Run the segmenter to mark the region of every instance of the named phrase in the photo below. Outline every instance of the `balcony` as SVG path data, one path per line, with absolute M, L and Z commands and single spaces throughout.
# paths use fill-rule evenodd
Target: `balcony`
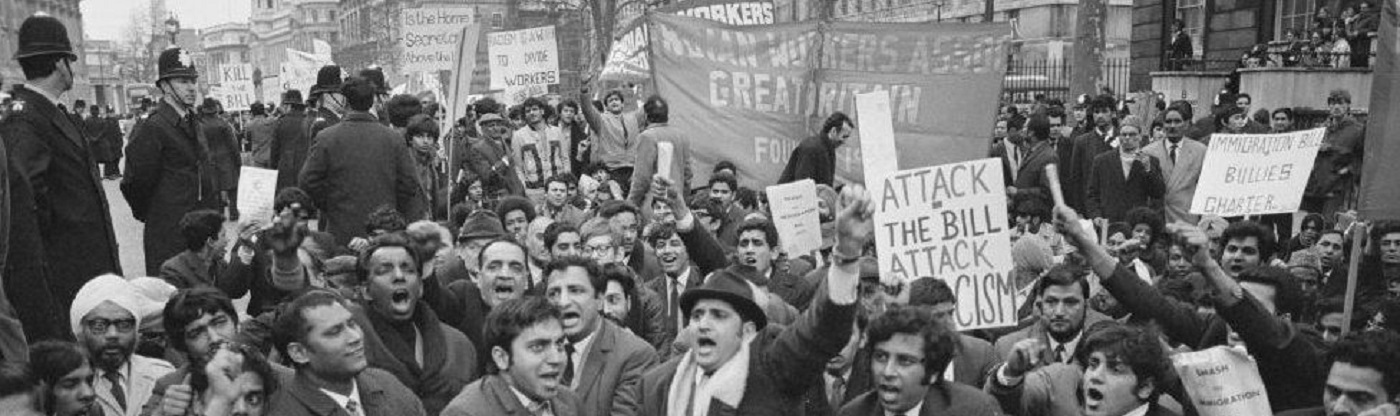
M 1241 92 L 1251 95 L 1254 108 L 1271 109 L 1286 107 L 1326 108 L 1327 93 L 1338 88 L 1349 91 L 1353 98 L 1352 108 L 1363 111 L 1369 107 L 1372 74 L 1372 69 L 1364 65 L 1374 62 L 1374 55 L 1301 50 L 1286 42 L 1277 42 L 1257 47 L 1238 61 L 1219 61 L 1207 62 L 1191 60 L 1169 64 L 1167 70 L 1150 73 L 1153 91 L 1165 93 L 1169 101 L 1184 100 L 1192 102 L 1197 115 L 1207 114 L 1214 97 L 1234 78 Z

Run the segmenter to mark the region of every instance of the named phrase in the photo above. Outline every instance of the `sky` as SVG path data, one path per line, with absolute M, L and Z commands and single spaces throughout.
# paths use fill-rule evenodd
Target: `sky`
M 251 0 L 166 0 L 166 8 L 173 12 L 183 28 L 203 28 L 226 22 L 246 22 L 250 14 Z M 103 40 L 118 40 L 129 19 L 132 10 L 145 8 L 149 0 L 82 0 L 80 5 L 84 18 L 84 30 L 87 38 Z

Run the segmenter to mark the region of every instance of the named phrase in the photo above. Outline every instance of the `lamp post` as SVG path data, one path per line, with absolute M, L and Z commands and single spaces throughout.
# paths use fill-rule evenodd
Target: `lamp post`
M 176 46 L 176 39 L 180 29 L 180 23 L 172 14 L 165 22 L 165 32 L 169 35 L 171 46 Z

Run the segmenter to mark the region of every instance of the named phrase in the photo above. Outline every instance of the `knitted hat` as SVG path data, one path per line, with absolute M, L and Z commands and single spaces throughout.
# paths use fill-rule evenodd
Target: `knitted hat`
M 470 215 L 463 225 L 458 234 L 458 239 L 493 239 L 502 237 L 506 234 L 503 225 L 497 216 L 492 212 L 484 210 L 480 210 Z

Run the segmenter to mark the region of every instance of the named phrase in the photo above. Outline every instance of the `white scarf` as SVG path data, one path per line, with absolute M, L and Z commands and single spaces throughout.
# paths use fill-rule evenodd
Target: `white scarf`
M 743 337 L 739 351 L 728 362 L 724 364 L 702 385 L 696 386 L 697 373 L 701 371 L 695 359 L 693 350 L 686 353 L 678 365 L 677 371 L 670 384 L 666 412 L 666 416 L 707 416 L 711 399 L 716 399 L 729 406 L 737 408 L 744 395 L 751 356 L 750 344 L 756 337 L 756 333 Z M 693 395 L 695 403 L 691 414 L 685 414 Z

